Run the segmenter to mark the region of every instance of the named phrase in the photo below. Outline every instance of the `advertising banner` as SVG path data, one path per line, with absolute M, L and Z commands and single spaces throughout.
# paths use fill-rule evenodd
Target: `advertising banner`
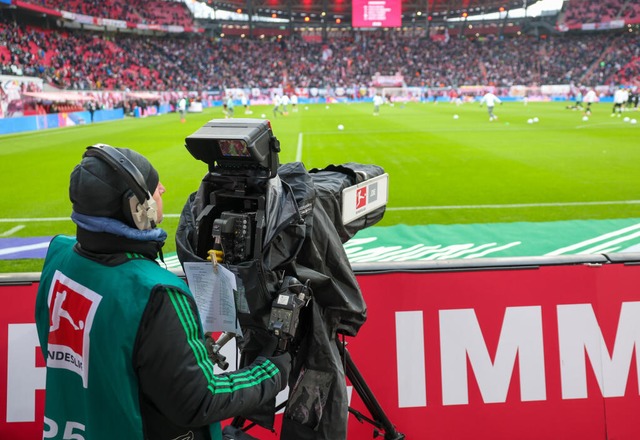
M 568 438 L 585 440 L 640 439 L 640 368 L 637 349 L 640 345 L 640 265 L 599 264 L 499 267 L 490 270 L 390 271 L 357 274 L 368 308 L 368 319 L 356 337 L 346 339 L 347 349 L 370 390 L 395 428 L 409 439 L 469 439 L 473 438 L 528 439 Z M 31 439 L 41 436 L 45 374 L 44 361 L 39 349 L 33 316 L 36 284 L 0 286 L 0 380 L 0 438 Z M 372 439 L 373 427 L 350 416 L 348 439 Z M 351 389 L 351 408 L 369 416 L 368 405 L 359 391 Z M 257 427 L 248 433 L 263 439 L 278 438 Z
M 640 410 L 639 373 L 636 348 L 640 339 L 640 289 L 632 279 L 640 275 L 640 267 L 619 265 L 599 266 L 550 266 L 527 270 L 502 270 L 469 272 L 384 274 L 359 276 L 358 280 L 366 296 L 369 320 L 349 345 L 352 355 L 395 426 L 409 438 L 420 438 L 426 432 L 431 439 L 499 438 L 504 439 L 632 439 L 640 437 L 640 421 L 630 415 Z M 355 395 L 351 404 L 362 409 Z M 366 438 L 366 429 L 353 438 Z

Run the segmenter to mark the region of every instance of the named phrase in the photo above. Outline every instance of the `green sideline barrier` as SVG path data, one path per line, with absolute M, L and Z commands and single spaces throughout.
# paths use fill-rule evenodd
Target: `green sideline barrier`
M 494 259 L 501 261 L 510 258 L 548 257 L 576 255 L 598 255 L 604 253 L 626 254 L 640 251 L 640 218 L 629 219 L 561 221 L 553 222 L 524 222 L 481 224 L 412 226 L 405 225 L 375 226 L 360 231 L 343 246 L 352 265 L 371 263 L 401 262 L 414 262 L 418 264 L 431 261 Z M 164 262 L 169 269 L 181 268 L 176 252 L 164 254 Z

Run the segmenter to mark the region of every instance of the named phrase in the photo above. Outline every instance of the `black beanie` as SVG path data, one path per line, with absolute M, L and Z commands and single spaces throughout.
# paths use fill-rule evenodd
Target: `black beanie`
M 101 217 L 107 217 L 117 219 L 135 227 L 130 212 L 125 213 L 123 209 L 125 205 L 124 195 L 130 190 L 125 179 L 106 162 L 101 158 L 94 156 L 83 156 L 82 161 L 73 170 L 70 177 L 69 196 L 75 212 L 86 215 Z M 159 177 L 157 172 L 145 157 L 129 148 L 115 148 L 131 161 L 143 176 L 148 190 L 153 195 L 158 184 Z

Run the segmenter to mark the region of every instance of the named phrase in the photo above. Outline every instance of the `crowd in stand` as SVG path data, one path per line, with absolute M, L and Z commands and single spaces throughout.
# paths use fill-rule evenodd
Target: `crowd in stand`
M 102 18 L 113 18 L 134 23 L 170 25 L 177 25 L 186 27 L 193 26 L 193 18 L 184 3 L 180 2 L 156 0 L 152 1 L 138 0 L 25 0 L 25 2 L 40 5 L 51 9 L 62 10 Z M 640 3 L 636 0 L 569 0 L 566 5 L 563 18 L 563 23 L 569 26 L 582 24 L 607 22 L 618 19 L 635 20 L 640 20 Z
M 578 82 L 608 83 L 637 81 L 640 40 L 637 34 L 605 33 L 555 36 L 542 39 L 524 36 L 501 39 L 474 40 L 453 38 L 446 42 L 434 42 L 393 31 L 355 32 L 348 37 L 334 39 L 323 44 L 311 43 L 295 37 L 284 40 L 252 39 L 211 39 L 200 37 L 165 37 L 45 30 L 28 27 L 4 20 L 0 22 L 0 43 L 6 47 L 0 54 L 2 73 L 38 76 L 61 88 L 81 90 L 206 90 L 241 87 L 277 87 L 289 84 L 298 87 L 333 87 L 368 86 L 374 74 L 391 75 L 401 72 L 408 86 L 446 87 L 473 84 L 508 86 L 516 84 L 533 85 Z
M 568 26 L 579 24 L 608 22 L 619 19 L 634 20 L 640 18 L 640 3 L 636 0 L 570 0 L 565 8 L 564 17 L 564 23 Z
M 609 0 L 605 1 L 597 0 L 570 0 L 566 8 L 564 19 L 567 25 L 587 23 L 596 23 L 602 21 L 610 21 L 616 17 L 626 0 Z
M 123 20 L 132 23 L 140 23 L 152 25 L 177 25 L 187 27 L 193 26 L 193 18 L 185 4 L 180 2 L 135 0 L 25 0 L 23 1 L 56 10 L 61 10 L 101 18 L 109 18 Z
M 620 18 L 633 21 L 637 23 L 640 19 L 640 3 L 629 1 L 623 8 L 620 14 Z

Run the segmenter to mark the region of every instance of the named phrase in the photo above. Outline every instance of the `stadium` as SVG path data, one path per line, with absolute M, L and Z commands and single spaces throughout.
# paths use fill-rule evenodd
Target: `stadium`
M 0 0 L 0 295 L 10 304 L 17 293 L 29 300 L 12 305 L 0 321 L 1 350 L 0 381 L 0 438 L 33 438 L 43 427 L 34 422 L 43 409 L 42 359 L 11 362 L 11 356 L 34 341 L 15 336 L 21 323 L 33 324 L 33 297 L 50 240 L 58 234 L 75 235 L 77 226 L 70 220 L 69 175 L 87 146 L 101 143 L 138 150 L 156 166 L 164 187 L 164 268 L 181 273 L 174 239 L 185 202 L 200 185 L 208 167 L 187 152 L 184 139 L 211 120 L 268 119 L 281 146 L 280 164 L 302 162 L 307 171 L 345 163 L 376 164 L 390 176 L 385 216 L 343 244 L 367 300 L 368 322 L 350 343 L 351 353 L 395 426 L 409 438 L 509 438 L 630 439 L 640 436 L 640 423 L 627 417 L 639 408 L 637 352 L 640 292 L 634 281 L 640 256 L 639 189 L 640 4 L 633 0 L 518 0 L 334 1 L 304 0 L 152 1 Z M 370 425 L 351 415 L 348 439 L 372 438 Z M 389 349 L 378 362 L 368 348 L 379 344 Z M 25 363 L 34 366 L 28 380 L 16 380 Z M 353 406 L 366 413 L 367 405 L 355 396 Z M 264 438 L 277 438 L 277 433 L 249 431 Z M 388 291 L 404 293 L 389 299 Z M 16 398 L 27 391 L 33 398 Z

